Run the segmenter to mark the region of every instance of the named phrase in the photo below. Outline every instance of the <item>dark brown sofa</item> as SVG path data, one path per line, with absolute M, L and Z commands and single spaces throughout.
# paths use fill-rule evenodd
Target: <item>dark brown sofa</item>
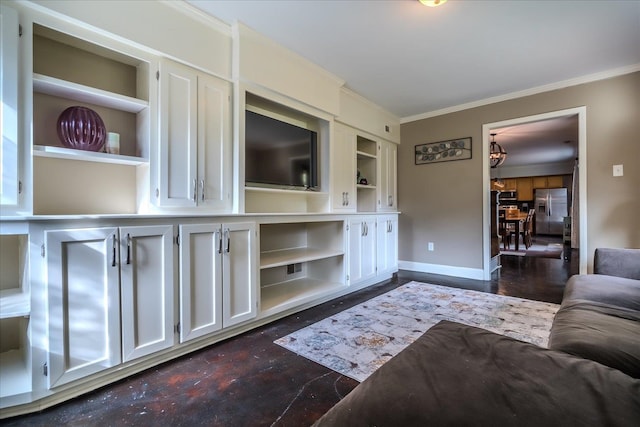
M 481 329 L 447 321 L 440 322 L 371 375 L 316 422 L 313 426 L 541 426 L 640 426 L 640 379 L 634 378 L 638 363 L 633 361 L 639 350 L 640 323 L 627 324 L 638 320 L 627 313 L 640 307 L 640 288 L 633 277 L 640 250 L 597 250 L 594 275 L 576 276 L 569 281 L 562 304 L 552 328 L 552 343 L 558 349 L 546 349 Z M 621 272 L 628 277 L 621 278 L 608 273 Z M 590 324 L 595 324 L 596 333 L 590 330 Z M 602 315 L 615 318 L 598 320 Z
M 593 360 L 621 371 L 635 378 L 640 378 L 640 249 L 597 249 L 594 258 L 594 274 L 572 276 L 567 283 L 561 306 L 554 319 L 549 341 L 549 348 Z

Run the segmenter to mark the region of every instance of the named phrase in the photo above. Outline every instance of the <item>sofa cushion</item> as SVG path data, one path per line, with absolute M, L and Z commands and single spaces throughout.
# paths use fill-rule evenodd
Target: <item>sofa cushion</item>
M 549 348 L 593 360 L 613 368 L 618 369 L 635 378 L 640 378 L 640 312 L 626 308 L 583 300 L 573 300 L 562 304 L 561 308 L 555 315 L 549 340 Z
M 597 248 L 594 255 L 594 274 L 600 274 L 609 275 L 635 279 L 640 279 L 640 249 L 604 248 Z
M 620 372 L 588 360 L 539 347 L 481 329 L 443 320 L 375 372 L 316 422 L 315 426 L 393 426 L 466 425 L 490 426 L 565 425 L 598 426 L 606 425 L 635 426 L 640 418 L 640 382 Z
M 586 275 L 573 275 L 567 282 L 563 297 L 563 305 L 574 300 L 585 300 L 599 302 L 610 305 L 628 308 L 633 310 L 640 311 L 640 280 L 637 280 L 613 276 L 585 274 Z

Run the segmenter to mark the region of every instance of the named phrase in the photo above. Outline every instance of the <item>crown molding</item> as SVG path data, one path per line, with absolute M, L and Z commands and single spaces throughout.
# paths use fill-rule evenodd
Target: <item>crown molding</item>
M 640 64 L 633 64 L 633 65 L 617 68 L 562 81 L 493 97 L 445 108 L 411 116 L 404 117 L 400 119 L 400 123 L 403 124 L 456 112 L 500 102 L 524 97 L 583 84 L 620 76 L 640 71 Z

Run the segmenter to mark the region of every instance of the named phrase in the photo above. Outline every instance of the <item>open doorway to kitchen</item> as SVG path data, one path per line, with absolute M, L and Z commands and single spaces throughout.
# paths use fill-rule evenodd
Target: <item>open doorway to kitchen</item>
M 502 257 L 525 256 L 530 249 L 530 254 L 552 257 L 554 253 L 564 259 L 564 249 L 573 247 L 579 258 L 577 263 L 579 272 L 586 272 L 586 106 L 491 123 L 483 125 L 483 198 L 484 208 L 483 243 L 483 272 L 485 280 L 490 280 L 492 272 L 513 263 L 501 263 Z M 507 154 L 506 158 L 499 166 L 492 168 L 489 156 L 492 141 L 503 146 Z

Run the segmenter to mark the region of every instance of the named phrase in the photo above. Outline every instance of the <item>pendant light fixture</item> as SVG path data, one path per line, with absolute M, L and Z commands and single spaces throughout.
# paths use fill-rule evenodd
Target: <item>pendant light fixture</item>
M 434 7 L 439 6 L 445 3 L 446 3 L 447 0 L 418 0 L 420 3 L 426 6 L 430 7 Z
M 496 133 L 490 133 L 492 138 L 490 148 L 490 164 L 491 168 L 495 168 L 503 164 L 507 156 L 507 153 L 502 146 L 498 144 L 495 140 Z

